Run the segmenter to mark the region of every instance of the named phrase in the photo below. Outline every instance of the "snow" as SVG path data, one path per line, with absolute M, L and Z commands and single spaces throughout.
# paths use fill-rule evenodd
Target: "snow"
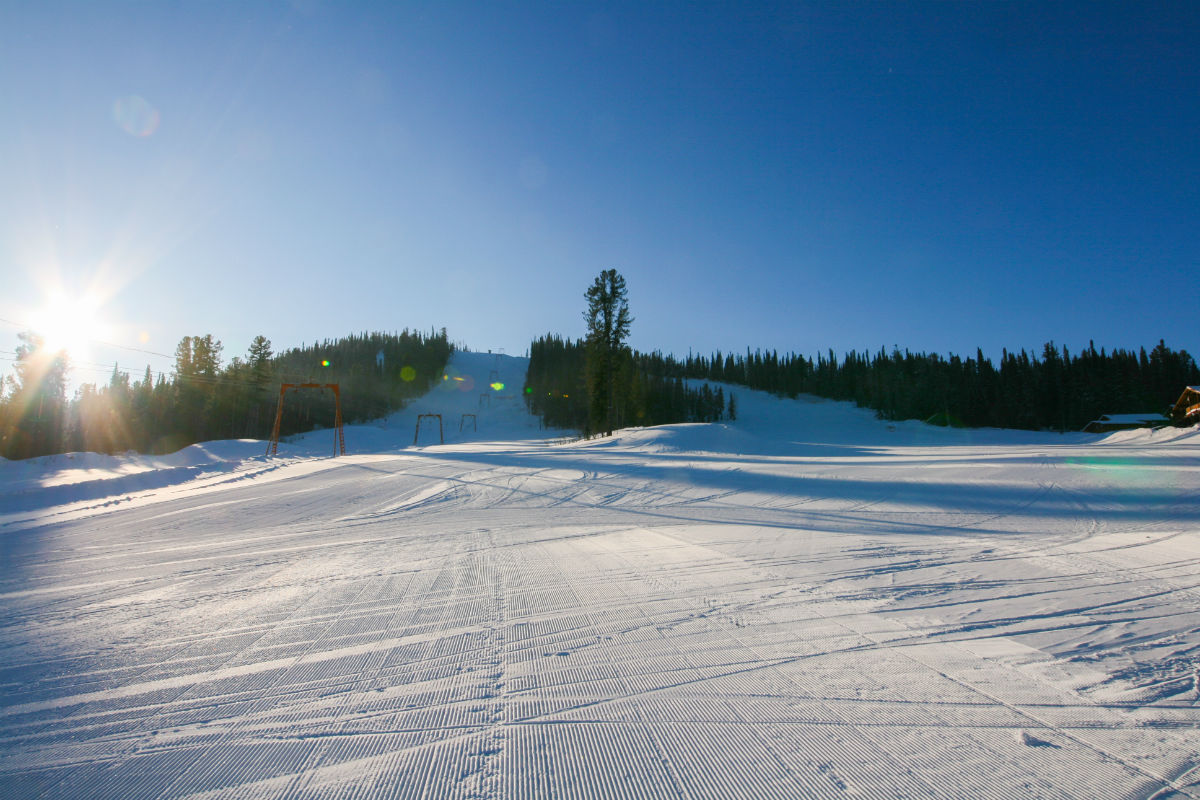
M 162 457 L 73 455 L 0 464 L 0 649 L 0 796 L 7 798 L 526 797 L 1088 797 L 1200 797 L 1200 429 L 1134 430 L 1102 435 L 954 429 L 878 421 L 869 411 L 815 398 L 782 399 L 736 387 L 738 421 L 625 430 L 610 438 L 576 442 L 560 431 L 541 431 L 520 403 L 523 359 L 459 352 L 439 389 L 388 420 L 346 428 L 347 457 L 331 458 L 330 430 L 296 437 L 267 459 L 263 441 L 209 442 Z M 446 444 L 427 431 L 413 447 L 416 414 L 442 413 Z M 484 391 L 496 370 L 505 389 Z

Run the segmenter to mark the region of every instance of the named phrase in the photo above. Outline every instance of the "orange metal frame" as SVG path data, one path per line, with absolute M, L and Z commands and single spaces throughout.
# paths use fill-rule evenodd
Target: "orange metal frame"
M 444 444 L 444 437 L 442 419 L 442 414 L 419 414 L 417 420 L 413 444 L 417 446 L 422 421 L 426 419 L 436 419 L 439 427 L 439 442 Z
M 344 431 L 339 384 L 333 383 L 320 384 L 316 383 L 281 383 L 277 410 L 270 441 L 268 442 L 266 455 L 277 455 L 285 394 L 290 390 L 315 388 L 332 390 L 335 398 L 335 417 L 334 456 L 345 455 Z

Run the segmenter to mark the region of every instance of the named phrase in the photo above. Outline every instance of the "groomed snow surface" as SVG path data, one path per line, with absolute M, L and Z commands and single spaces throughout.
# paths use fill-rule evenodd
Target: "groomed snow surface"
M 877 421 L 869 411 L 815 399 L 786 400 L 736 388 L 740 419 L 732 423 L 627 430 L 610 439 L 574 442 L 538 428 L 519 400 L 524 360 L 459 352 L 442 387 L 389 420 L 346 429 L 347 457 L 332 459 L 329 430 L 301 436 L 267 459 L 262 442 L 208 442 L 165 457 L 75 455 L 0 464 L 0 798 L 1155 798 L 1200 797 L 1200 430 L 1090 435 L 942 429 Z M 428 428 L 413 447 L 415 415 L 442 412 L 446 445 Z M 508 388 L 490 391 L 494 370 Z

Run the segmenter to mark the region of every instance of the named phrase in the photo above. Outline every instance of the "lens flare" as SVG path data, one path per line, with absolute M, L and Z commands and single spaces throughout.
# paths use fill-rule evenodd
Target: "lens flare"
M 142 97 L 137 95 L 131 95 L 119 98 L 113 103 L 112 112 L 113 119 L 121 129 L 133 136 L 141 138 L 152 136 L 156 131 L 160 122 L 160 112 Z
M 321 366 L 324 367 L 330 367 L 332 363 L 328 360 L 322 360 L 321 362 Z
M 1105 472 L 1114 484 L 1124 490 L 1140 490 L 1159 485 L 1165 478 L 1155 470 L 1147 469 L 1143 463 L 1137 459 L 1105 456 L 1090 456 L 1079 458 L 1069 458 L 1064 462 L 1073 469 Z
M 494 391 L 499 392 L 505 388 L 505 384 L 501 382 L 497 381 L 490 384 L 489 385 Z
M 412 382 L 416 377 L 416 370 L 411 366 L 404 366 L 400 372 L 401 379 L 406 382 Z

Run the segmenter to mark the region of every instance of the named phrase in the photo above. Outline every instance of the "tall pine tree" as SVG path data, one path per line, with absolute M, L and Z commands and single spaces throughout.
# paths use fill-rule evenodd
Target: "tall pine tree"
M 602 431 L 610 435 L 618 425 L 618 373 L 627 355 L 625 343 L 632 321 L 628 307 L 626 281 L 614 268 L 602 271 L 585 294 L 588 304 L 584 317 L 587 327 L 587 378 L 590 402 L 590 428 L 595 431 Z

